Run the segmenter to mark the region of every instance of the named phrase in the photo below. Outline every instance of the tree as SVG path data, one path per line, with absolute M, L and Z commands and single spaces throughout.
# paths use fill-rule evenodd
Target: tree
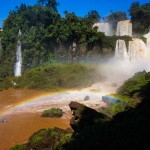
M 140 3 L 138 2 L 134 2 L 133 4 L 132 2 L 130 9 L 129 10 L 130 16 L 134 15 L 135 11 L 136 10 L 140 7 Z
M 39 3 L 43 5 L 45 5 L 52 8 L 54 11 L 57 11 L 57 6 L 59 5 L 57 1 L 58 0 L 38 0 L 38 4 Z
M 88 13 L 85 17 L 85 18 L 89 23 L 89 24 L 93 25 L 95 23 L 100 21 L 101 17 L 98 12 L 99 11 L 93 10 L 89 12 Z
M 141 6 L 139 2 L 134 2 L 136 3 L 132 3 L 130 8 L 129 11 L 129 12 L 131 16 L 131 20 L 133 24 L 133 33 L 141 35 L 142 34 L 144 34 L 148 32 L 150 27 L 150 2 L 148 3 L 146 3 L 142 5 Z

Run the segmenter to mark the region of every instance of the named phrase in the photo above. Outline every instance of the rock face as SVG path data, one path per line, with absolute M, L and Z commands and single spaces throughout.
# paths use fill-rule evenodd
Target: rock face
M 116 45 L 115 54 L 115 58 L 121 60 L 128 60 L 129 58 L 128 53 L 127 55 L 127 50 L 125 41 L 123 40 L 117 40 Z
M 130 20 L 124 20 L 126 21 L 122 21 L 118 22 L 117 27 L 116 36 L 131 36 L 132 38 L 132 24 Z
M 102 32 L 107 36 L 112 36 L 112 32 L 111 27 L 109 23 L 96 23 L 92 26 L 94 27 L 97 26 L 98 28 L 98 32 Z
M 78 131 L 82 130 L 85 126 L 89 126 L 94 125 L 94 124 L 99 122 L 100 123 L 104 122 L 104 121 L 108 120 L 108 117 L 103 114 L 99 113 L 95 110 L 85 106 L 79 103 L 75 102 L 71 102 L 69 105 L 70 108 L 72 112 L 72 116 L 73 115 L 70 121 L 70 124 L 72 128 L 74 131 Z

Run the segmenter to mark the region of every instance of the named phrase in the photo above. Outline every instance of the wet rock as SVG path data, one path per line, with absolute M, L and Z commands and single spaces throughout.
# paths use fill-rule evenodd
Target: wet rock
M 72 117 L 70 121 L 70 124 L 72 128 L 75 132 L 77 130 L 81 130 L 86 126 L 90 126 L 96 124 L 101 123 L 109 119 L 107 116 L 101 113 L 99 113 L 95 110 L 85 106 L 77 102 L 71 102 L 69 105 L 69 106 L 71 109 L 72 113 Z
M 90 100 L 90 97 L 87 95 L 84 99 L 85 101 Z
M 107 104 L 110 106 L 111 105 L 115 103 L 122 103 L 124 102 L 114 97 L 108 96 L 102 96 L 102 100 Z
M 2 123 L 9 122 L 7 120 L 2 118 L 1 120 L 0 118 L 0 123 Z

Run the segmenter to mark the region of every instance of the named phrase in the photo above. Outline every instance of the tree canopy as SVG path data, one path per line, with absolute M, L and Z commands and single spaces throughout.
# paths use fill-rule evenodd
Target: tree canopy
M 131 16 L 131 20 L 133 24 L 133 32 L 136 34 L 144 34 L 148 32 L 150 28 L 150 2 L 142 5 L 141 6 L 139 2 L 134 2 L 133 4 L 132 2 L 131 8 L 130 6 L 129 12 Z

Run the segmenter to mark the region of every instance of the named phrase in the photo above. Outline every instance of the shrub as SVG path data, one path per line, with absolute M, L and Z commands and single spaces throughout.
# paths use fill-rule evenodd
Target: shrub
M 53 118 L 54 117 L 59 118 L 57 117 L 62 117 L 63 113 L 62 109 L 58 108 L 52 108 L 47 110 L 46 110 L 42 113 L 42 117 L 52 117 Z

